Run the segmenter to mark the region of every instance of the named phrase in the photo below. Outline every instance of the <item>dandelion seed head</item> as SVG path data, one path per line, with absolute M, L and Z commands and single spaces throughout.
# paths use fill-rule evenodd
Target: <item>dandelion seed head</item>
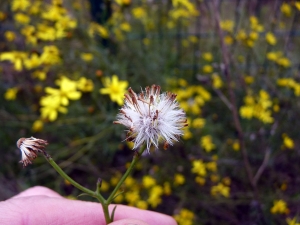
M 136 94 L 130 87 L 125 95 L 125 103 L 117 116 L 116 124 L 122 124 L 128 128 L 126 141 L 133 141 L 134 145 L 133 150 L 145 143 L 148 151 L 152 145 L 158 148 L 160 140 L 164 141 L 164 147 L 166 147 L 174 142 L 179 140 L 179 137 L 183 135 L 182 127 L 187 126 L 187 122 L 185 112 L 180 108 L 176 99 L 176 94 L 169 92 L 160 94 L 161 88 L 157 85 L 152 85 L 151 87 L 147 87 L 140 94 Z
M 20 149 L 21 153 L 21 159 L 20 163 L 23 163 L 23 167 L 25 167 L 29 164 L 31 164 L 33 160 L 37 157 L 37 153 L 40 152 L 44 153 L 45 155 L 44 149 L 47 144 L 48 144 L 47 141 L 41 139 L 33 138 L 35 137 L 31 137 L 29 138 L 20 138 L 17 142 L 16 144 L 19 149 Z

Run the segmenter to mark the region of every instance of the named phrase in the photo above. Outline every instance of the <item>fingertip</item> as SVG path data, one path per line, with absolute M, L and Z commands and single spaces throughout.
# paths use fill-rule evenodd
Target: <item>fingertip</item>
M 52 197 L 63 198 L 63 197 L 54 191 L 46 187 L 40 186 L 35 186 L 30 188 L 20 193 L 15 196 L 11 197 L 14 198 L 16 198 L 32 196 L 40 196 L 38 195 Z
M 116 221 L 109 224 L 110 225 L 151 225 L 141 220 L 135 219 L 122 219 L 117 221 Z

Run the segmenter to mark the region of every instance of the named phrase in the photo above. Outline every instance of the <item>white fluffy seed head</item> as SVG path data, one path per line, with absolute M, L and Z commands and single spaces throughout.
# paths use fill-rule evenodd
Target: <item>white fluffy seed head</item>
M 130 87 L 125 97 L 125 102 L 118 115 L 115 123 L 122 124 L 128 128 L 127 139 L 129 141 L 133 141 L 134 145 L 133 150 L 146 143 L 148 151 L 153 144 L 158 149 L 158 145 L 161 140 L 165 142 L 165 146 L 172 145 L 174 141 L 178 141 L 179 137 L 183 134 L 182 128 L 187 126 L 187 122 L 185 113 L 179 106 L 175 94 L 168 92 L 161 94 L 160 91 L 160 86 L 156 85 L 152 85 L 151 87 L 146 87 L 144 93 L 143 91 L 137 95 Z

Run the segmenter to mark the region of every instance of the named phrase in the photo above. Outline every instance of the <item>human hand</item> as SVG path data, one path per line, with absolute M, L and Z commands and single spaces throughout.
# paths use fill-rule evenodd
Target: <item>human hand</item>
M 36 186 L 28 189 L 9 199 L 0 203 L 0 225 L 17 225 L 21 224 L 28 225 L 79 225 L 105 225 L 105 219 L 102 210 L 102 206 L 98 203 L 88 202 L 77 200 L 70 200 L 63 197 L 57 193 L 45 187 Z M 155 212 L 143 210 L 128 206 L 118 205 L 115 212 L 114 221 L 109 225 L 175 225 L 177 224 L 172 217 Z M 110 206 L 110 212 L 114 206 Z

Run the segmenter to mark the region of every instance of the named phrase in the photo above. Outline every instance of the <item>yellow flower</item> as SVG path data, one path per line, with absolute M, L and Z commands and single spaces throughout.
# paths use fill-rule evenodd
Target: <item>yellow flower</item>
M 4 12 L 0 11 L 0 21 L 4 21 L 6 18 L 6 14 Z
M 286 57 L 282 57 L 276 60 L 276 62 L 277 64 L 285 68 L 287 68 L 291 66 L 291 64 L 290 60 Z
M 294 142 L 290 137 L 285 134 L 282 135 L 283 141 L 284 148 L 285 147 L 289 149 L 293 149 L 294 147 Z
M 23 68 L 23 60 L 27 57 L 27 53 L 23 52 L 14 51 L 12 52 L 4 52 L 0 54 L 0 61 L 8 60 L 12 62 L 14 65 L 14 69 L 18 71 L 21 71 Z
M 106 94 L 110 95 L 111 100 L 118 103 L 120 105 L 122 105 L 124 101 L 124 94 L 126 93 L 126 89 L 128 85 L 128 82 L 126 81 L 119 81 L 119 78 L 115 75 L 113 75 L 112 78 L 106 77 L 108 78 L 104 78 L 103 82 L 104 84 L 104 88 L 101 88 L 100 91 L 101 94 Z
M 18 87 L 15 87 L 11 88 L 7 89 L 7 90 L 4 95 L 4 98 L 9 101 L 17 99 L 16 98 L 17 94 L 19 90 L 19 89 Z
M 148 189 L 149 188 L 155 185 L 156 185 L 156 180 L 152 177 L 148 175 L 145 175 L 142 180 L 142 183 L 144 187 Z
M 177 174 L 179 173 L 175 174 L 174 179 L 174 184 L 177 185 L 181 185 L 185 183 L 185 177 L 181 174 Z
M 43 128 L 43 121 L 41 120 L 38 120 L 34 121 L 34 122 L 32 126 L 32 131 L 36 132 L 40 132 Z
M 193 120 L 192 123 L 192 127 L 198 129 L 203 128 L 205 124 L 205 119 L 201 118 L 197 118 Z
M 37 55 L 39 54 L 33 53 L 30 58 L 26 58 L 24 61 L 24 64 L 26 68 L 30 70 L 31 69 L 35 68 L 41 65 L 41 60 L 39 56 Z
M 280 8 L 280 9 L 284 16 L 285 15 L 286 17 L 290 17 L 292 12 L 292 10 L 291 6 L 287 3 L 283 3 Z
M 17 23 L 24 24 L 28 24 L 30 21 L 30 17 L 25 14 L 21 13 L 16 13 L 14 16 L 14 18 Z
M 204 185 L 206 181 L 205 178 L 201 177 L 202 176 L 198 176 L 195 178 L 195 182 L 202 186 Z
M 208 52 L 204 52 L 202 56 L 202 58 L 206 61 L 211 62 L 213 59 L 213 57 L 212 53 Z
M 234 25 L 234 21 L 230 20 L 223 20 L 225 21 L 221 21 L 220 24 L 221 29 L 226 31 L 229 32 L 233 32 Z
M 300 11 L 300 2 L 298 1 L 297 1 L 293 4 L 295 4 L 296 9 Z M 0 21 L 1 21 L 1 20 L 0 19 Z
M 210 135 L 206 135 L 206 136 L 201 137 L 201 147 L 207 152 L 209 152 L 213 150 L 214 148 L 215 150 L 215 146 L 213 142 L 212 141 L 212 137 Z
M 41 112 L 41 117 L 44 119 L 48 119 L 51 121 L 57 120 L 58 112 L 65 113 L 67 113 L 67 108 L 64 107 L 60 105 L 61 101 L 60 96 L 49 95 L 49 96 L 42 97 L 40 101 L 41 106 L 42 106 L 40 110 Z
M 213 172 L 216 172 L 217 170 L 217 165 L 216 161 L 214 161 L 206 163 L 206 167 L 208 171 L 209 170 Z
M 11 7 L 12 11 L 18 11 L 16 10 L 24 11 L 30 6 L 31 2 L 28 0 L 13 0 L 12 3 Z
M 109 37 L 109 33 L 107 29 L 99 24 L 94 22 L 92 22 L 89 27 L 88 30 L 88 34 L 91 36 L 95 36 L 93 35 L 97 34 L 103 38 L 105 38 L 105 39 Z
M 194 173 L 201 176 L 206 176 L 207 173 L 205 163 L 201 160 L 194 160 L 192 163 L 192 173 Z
M 229 197 L 230 195 L 230 188 L 221 183 L 220 183 L 216 185 L 211 187 L 211 194 L 212 196 L 216 196 L 220 195 L 225 197 Z
M 223 82 L 219 75 L 217 73 L 213 73 L 215 74 L 212 74 L 212 84 L 215 89 L 218 89 L 222 87 L 223 86 Z
M 86 77 L 81 77 L 77 82 L 77 87 L 80 91 L 85 92 L 89 92 L 93 91 L 94 85 L 92 80 L 90 79 L 84 78 Z
M 77 83 L 64 76 L 57 82 L 60 87 L 60 89 L 50 88 L 52 87 L 46 87 L 45 90 L 46 93 L 54 96 L 58 96 L 60 99 L 60 104 L 64 105 L 65 106 L 69 104 L 69 99 L 72 100 L 77 100 L 81 98 L 81 92 L 80 92 L 76 90 L 77 86 Z
M 192 225 L 194 220 L 195 216 L 193 212 L 187 209 L 182 208 L 178 215 L 174 215 L 174 218 L 178 224 L 179 225 Z
M 286 220 L 287 224 L 290 225 L 300 225 L 300 223 L 299 222 L 295 222 L 297 221 L 297 217 L 292 218 L 294 219 L 288 218 Z
M 131 30 L 131 26 L 128 22 L 124 22 L 120 24 L 120 29 L 126 32 L 130 32 Z
M 244 79 L 245 83 L 250 84 L 252 84 L 254 81 L 254 77 L 252 76 L 245 76 Z
M 132 11 L 133 16 L 137 19 L 141 19 L 145 17 L 146 15 L 146 11 L 141 7 L 135 7 L 137 8 L 133 8 Z
M 288 213 L 287 203 L 285 201 L 281 200 L 275 200 L 273 204 L 273 206 L 270 210 L 271 213 L 274 214 L 284 214 Z
M 269 43 L 267 44 L 274 45 L 277 43 L 277 40 L 274 34 L 270 32 L 268 32 L 265 37 L 267 42 Z
M 210 65 L 204 65 L 202 69 L 203 72 L 205 73 L 209 73 L 213 72 L 213 67 Z
M 235 151 L 239 151 L 240 149 L 240 145 L 238 140 L 235 140 L 232 145 L 233 150 Z
M 234 41 L 234 40 L 231 36 L 227 35 L 224 37 L 224 41 L 226 45 L 232 45 Z
M 40 57 L 42 63 L 46 64 L 47 65 L 54 65 L 60 63 L 61 59 L 59 55 L 60 55 L 59 49 L 54 45 L 50 45 L 48 46 L 44 46 L 43 51 L 43 52 Z
M 137 200 L 136 206 L 137 208 L 146 210 L 147 208 L 148 210 L 148 203 L 147 202 L 143 200 L 139 200 L 138 202 Z
M 4 34 L 4 35 L 6 39 L 6 40 L 10 42 L 15 40 L 16 36 L 14 32 L 10 31 L 6 31 Z
M 37 78 L 42 81 L 46 79 L 47 75 L 47 72 L 46 71 L 38 70 L 36 72 L 35 70 L 32 74 L 33 77 L 36 78 Z
M 80 55 L 82 60 L 87 62 L 92 61 L 94 57 L 92 53 L 81 53 L 81 55 Z

